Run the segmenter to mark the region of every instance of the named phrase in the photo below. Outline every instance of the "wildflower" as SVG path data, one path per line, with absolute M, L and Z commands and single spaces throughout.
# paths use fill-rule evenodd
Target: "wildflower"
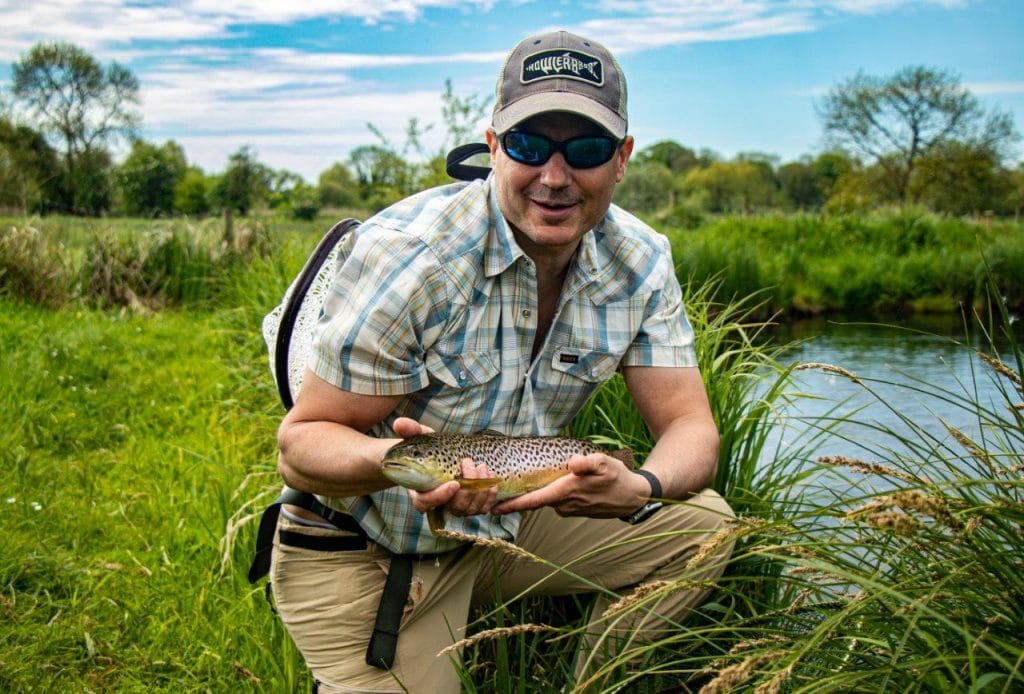
M 41 511 L 43 507 L 42 504 L 36 501 L 32 501 L 34 502 L 31 502 L 30 507 L 35 511 Z

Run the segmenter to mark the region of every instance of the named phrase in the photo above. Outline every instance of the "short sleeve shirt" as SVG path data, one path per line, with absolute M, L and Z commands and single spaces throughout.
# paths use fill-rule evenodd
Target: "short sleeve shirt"
M 693 333 L 686 315 L 667 240 L 644 223 L 614 205 L 591 231 L 585 234 L 569 268 L 555 316 L 540 350 L 531 358 L 537 327 L 538 302 L 534 262 L 520 250 L 497 205 L 493 179 L 440 187 L 415 195 L 365 221 L 346 241 L 314 340 L 313 372 L 345 391 L 374 395 L 404 396 L 396 410 L 370 433 L 394 437 L 390 425 L 398 416 L 410 417 L 440 432 L 472 433 L 487 429 L 511 435 L 558 435 L 599 386 L 625 366 L 696 367 Z M 397 553 L 434 553 L 454 548 L 452 541 L 431 535 L 424 515 L 414 509 L 405 488 L 394 487 L 364 496 L 324 500 L 351 513 L 374 541 Z M 514 540 L 520 514 L 447 518 L 448 528 L 476 536 Z

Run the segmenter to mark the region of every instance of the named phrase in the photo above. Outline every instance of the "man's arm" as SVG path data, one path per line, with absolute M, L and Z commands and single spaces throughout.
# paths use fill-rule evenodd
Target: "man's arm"
M 336 497 L 364 495 L 394 485 L 382 475 L 381 461 L 389 448 L 400 439 L 382 439 L 366 435 L 366 431 L 389 415 L 403 396 L 370 396 L 344 391 L 306 370 L 300 394 L 278 429 L 278 470 L 287 485 L 299 490 Z M 448 482 L 431 491 L 420 494 L 410 492 L 415 506 L 422 511 L 441 506 L 458 515 L 470 515 L 489 512 L 496 495 L 496 489 L 474 492 L 461 490 L 458 482 Z M 409 418 L 397 418 L 393 424 L 394 432 L 404 439 L 432 431 Z M 490 474 L 485 465 L 475 466 L 468 460 L 463 462 L 463 474 L 467 477 L 486 477 Z
M 661 483 L 665 499 L 685 499 L 711 485 L 717 472 L 719 437 L 700 372 L 697 368 L 628 367 L 623 369 L 623 376 L 640 413 L 657 441 L 643 467 L 653 473 Z
M 278 470 L 287 485 L 304 491 L 338 497 L 363 495 L 392 485 L 382 474 L 380 461 L 387 450 L 397 439 L 380 439 L 366 435 L 366 431 L 386 417 L 398 404 L 401 396 L 370 396 L 345 391 L 323 380 L 308 369 L 303 377 L 303 385 L 292 409 L 287 413 L 278 430 Z
M 685 499 L 710 485 L 716 473 L 719 439 L 699 370 L 691 367 L 626 367 L 623 371 L 624 378 L 638 409 L 657 441 L 643 467 L 659 477 L 664 498 Z M 620 461 L 605 454 L 573 457 L 569 462 L 570 473 L 541 489 L 501 503 L 493 510 L 502 513 L 552 506 L 560 515 L 578 515 L 594 517 L 623 517 L 638 509 L 650 496 L 650 483 Z

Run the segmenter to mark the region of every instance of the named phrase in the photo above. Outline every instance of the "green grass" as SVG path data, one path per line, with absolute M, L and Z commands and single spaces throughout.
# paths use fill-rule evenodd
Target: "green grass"
M 276 302 L 319 235 L 308 231 L 268 229 L 267 244 L 207 258 L 187 277 L 216 277 L 195 295 L 155 292 L 163 310 L 116 305 L 99 310 L 88 296 L 67 297 L 55 310 L 49 302 L 0 296 L 0 396 L 6 423 L 0 431 L 0 525 L 5 531 L 0 560 L 0 691 L 306 691 L 310 683 L 302 663 L 262 593 L 243 578 L 253 541 L 253 515 L 276 489 L 274 432 L 281 414 L 259 334 L 260 316 Z M 943 402 L 959 414 L 938 429 L 910 420 L 897 432 L 839 407 L 808 422 L 809 432 L 792 445 L 773 444 L 768 432 L 795 399 L 783 348 L 767 342 L 759 319 L 766 293 L 729 301 L 728 287 L 694 283 L 687 288 L 700 361 L 724 446 L 717 486 L 743 518 L 725 541 L 736 541 L 734 559 L 710 601 L 659 644 L 635 646 L 598 673 L 599 691 L 654 691 L 667 685 L 706 691 L 1017 691 L 1024 687 L 1024 564 L 1024 485 L 1024 412 L 1021 408 L 1022 351 L 1012 340 L 1008 362 L 978 361 L 975 380 L 994 379 L 1004 396 L 999 404 L 980 403 L 973 382 L 952 393 L 903 377 L 883 385 L 908 389 L 925 402 Z M 554 628 L 483 640 L 465 653 L 463 679 L 467 691 L 543 691 L 561 688 L 588 605 L 585 599 L 534 598 L 473 615 L 477 631 L 525 623 Z M 616 379 L 602 389 L 574 424 L 574 433 L 622 441 L 643 455 L 651 440 Z M 864 451 L 859 460 L 836 459 L 823 437 L 837 426 Z M 649 610 L 659 594 L 685 587 L 685 574 L 627 608 Z M 69 231 L 54 246 L 87 250 L 95 244 Z M 882 384 L 835 368 L 828 369 L 854 381 L 871 397 Z M 1005 313 L 978 322 L 994 333 L 1011 322 Z M 175 241 L 183 248 L 206 248 L 200 234 Z M 16 248 L 7 258 L 28 264 L 33 256 Z M 977 291 L 1007 295 L 997 281 Z M 148 230 L 157 247 L 169 236 Z
M 4 551 L 0 553 L 0 644 L 0 689 L 6 691 L 103 690 L 224 691 L 238 688 L 288 690 L 301 679 L 301 667 L 263 597 L 261 587 L 251 588 L 236 570 L 221 578 L 221 545 L 227 520 L 242 501 L 232 494 L 245 475 L 273 460 L 273 433 L 278 415 L 270 389 L 250 382 L 255 372 L 249 354 L 235 362 L 236 334 L 214 317 L 167 312 L 148 318 L 86 310 L 54 312 L 4 300 L 0 305 L 0 351 L 4 355 L 0 389 L 6 421 L 0 438 L 0 523 L 5 530 Z

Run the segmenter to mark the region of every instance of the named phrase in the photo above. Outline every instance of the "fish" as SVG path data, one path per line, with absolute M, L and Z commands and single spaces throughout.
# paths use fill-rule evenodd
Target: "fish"
M 419 435 L 405 439 L 391 447 L 382 459 L 382 470 L 385 477 L 397 485 L 420 492 L 429 491 L 449 481 L 457 480 L 463 489 L 479 491 L 496 487 L 498 502 L 538 489 L 570 472 L 566 461 L 573 456 L 603 452 L 622 461 L 629 467 L 633 468 L 633 453 L 627 449 L 608 451 L 587 440 L 569 437 L 552 436 L 534 437 L 510 436 L 490 431 L 473 434 L 437 433 Z M 476 479 L 462 478 L 461 461 L 470 457 L 477 465 L 485 464 L 494 477 Z

